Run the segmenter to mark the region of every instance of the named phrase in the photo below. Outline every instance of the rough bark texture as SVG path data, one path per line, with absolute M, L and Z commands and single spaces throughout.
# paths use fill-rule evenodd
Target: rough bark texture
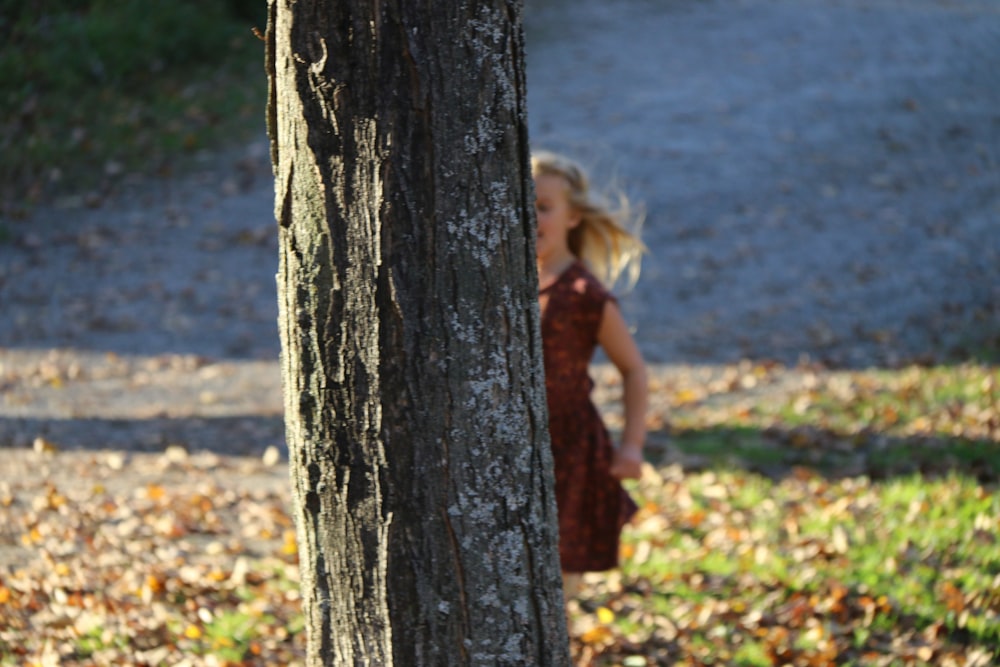
M 281 259 L 278 281 L 287 431 L 300 549 L 310 665 L 568 665 L 558 565 L 555 518 L 537 316 L 520 1 L 428 2 L 357 0 L 271 0 L 267 58 L 271 82 L 269 114 Z

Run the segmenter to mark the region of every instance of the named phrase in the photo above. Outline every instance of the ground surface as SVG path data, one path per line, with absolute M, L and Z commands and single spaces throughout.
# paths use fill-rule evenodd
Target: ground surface
M 622 302 L 645 354 L 666 382 L 674 372 L 705 371 L 746 358 L 794 365 L 804 359 L 835 366 L 866 366 L 934 359 L 996 315 L 1000 298 L 1000 6 L 988 0 L 837 1 L 745 0 L 527 2 L 529 110 L 534 145 L 571 152 L 591 168 L 599 182 L 612 176 L 646 212 L 644 236 L 650 250 L 639 286 Z M 200 170 L 180 180 L 124 183 L 119 193 L 101 202 L 65 199 L 10 227 L 12 239 L 0 247 L 0 446 L 24 450 L 40 437 L 60 448 L 161 451 L 169 444 L 253 457 L 282 441 L 274 284 L 277 256 L 266 149 L 263 142 L 206 157 Z

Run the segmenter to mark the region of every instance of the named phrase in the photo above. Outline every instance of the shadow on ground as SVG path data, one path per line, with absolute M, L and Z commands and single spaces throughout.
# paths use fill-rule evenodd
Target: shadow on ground
M 245 456 L 260 456 L 270 447 L 278 447 L 281 454 L 285 454 L 284 424 L 281 416 L 247 416 L 233 417 L 206 417 L 123 419 L 106 419 L 0 418 L 0 443 L 5 446 L 61 450 L 118 450 L 140 452 L 161 452 L 172 446 L 180 446 L 190 452 L 207 451 L 228 455 Z
M 805 470 L 831 480 L 863 476 L 876 480 L 919 475 L 932 478 L 956 474 L 975 479 L 983 484 L 995 485 L 1000 479 L 1000 442 L 994 440 L 928 435 L 906 437 L 890 436 L 871 429 L 850 435 L 811 426 L 799 427 L 743 428 L 725 427 L 683 430 L 675 433 L 651 432 L 648 460 L 658 465 L 679 465 L 686 471 L 726 468 L 742 469 L 777 481 Z

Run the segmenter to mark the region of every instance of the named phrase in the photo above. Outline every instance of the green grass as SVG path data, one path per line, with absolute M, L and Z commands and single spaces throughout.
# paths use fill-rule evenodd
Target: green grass
M 839 656 L 856 659 L 866 652 L 881 651 L 883 640 L 905 628 L 922 634 L 940 620 L 945 638 L 956 645 L 996 646 L 1000 639 L 995 590 L 1000 563 L 995 536 L 1000 523 L 1000 500 L 991 489 L 960 473 L 931 480 L 917 475 L 878 482 L 860 479 L 829 482 L 820 476 L 786 479 L 773 484 L 745 470 L 691 474 L 675 485 L 646 481 L 634 490 L 645 506 L 636 527 L 626 532 L 622 573 L 623 591 L 656 589 L 656 597 L 642 598 L 623 592 L 616 603 L 642 609 L 648 614 L 666 614 L 678 628 L 689 628 L 687 652 L 704 652 L 719 661 L 728 654 L 735 664 L 757 664 L 766 654 L 762 642 L 773 649 L 777 639 L 761 639 L 763 621 L 788 630 L 789 650 L 800 656 L 816 656 L 835 647 Z M 693 542 L 685 527 L 693 522 L 705 527 Z M 701 629 L 727 627 L 731 635 L 711 637 Z M 625 637 L 638 634 L 634 627 L 621 621 L 617 630 Z M 651 551 L 642 545 L 652 541 L 661 546 Z M 692 605 L 701 607 L 701 616 L 691 610 Z M 765 487 L 769 502 L 760 502 Z
M 263 28 L 263 4 L 247 0 L 181 1 L 151 4 L 142 1 L 56 0 L 34 4 L 3 1 L 0 28 L 0 153 L 16 158 L 0 161 L 0 189 L 7 215 L 16 215 L 31 204 L 64 194 L 90 191 L 107 192 L 126 176 L 171 173 L 200 151 L 263 133 L 264 98 L 266 90 L 262 42 L 252 35 L 251 27 Z
M 108 649 L 125 649 L 129 646 L 129 642 L 127 638 L 121 635 L 116 634 L 102 627 L 98 626 L 80 635 L 75 644 L 76 652 L 76 656 L 80 658 L 89 658 L 100 651 Z
M 260 625 L 272 625 L 275 621 L 274 617 L 266 614 L 253 614 L 238 610 L 221 610 L 204 629 L 203 649 L 206 654 L 210 653 L 226 661 L 239 662 L 252 653 L 252 643 L 259 636 L 255 629 Z
M 734 400 L 728 410 L 717 394 L 708 409 L 684 396 L 666 414 L 671 448 L 649 452 L 652 460 L 665 456 L 658 473 L 630 486 L 642 509 L 624 536 L 620 585 L 595 583 L 584 609 L 604 605 L 617 611 L 609 636 L 595 634 L 576 641 L 577 650 L 598 653 L 597 665 L 616 665 L 628 646 L 639 645 L 652 664 L 783 664 L 904 665 L 1000 659 L 995 647 L 1000 645 L 1000 499 L 996 493 L 1000 470 L 1000 370 L 986 363 L 822 373 L 770 398 L 756 399 L 749 409 L 744 401 Z M 636 619 L 667 619 L 675 631 L 666 639 Z

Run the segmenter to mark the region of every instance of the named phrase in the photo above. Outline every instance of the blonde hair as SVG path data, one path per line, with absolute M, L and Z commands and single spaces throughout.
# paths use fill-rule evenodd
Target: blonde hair
M 631 212 L 628 200 L 623 194 L 619 194 L 617 208 L 613 209 L 591 193 L 586 173 L 578 164 L 563 156 L 546 151 L 532 155 L 531 166 L 533 179 L 545 175 L 559 176 L 568 184 L 567 193 L 570 205 L 581 217 L 580 223 L 569 231 L 568 246 L 573 255 L 585 263 L 590 271 L 609 288 L 613 287 L 623 275 L 626 279 L 626 289 L 633 287 L 639 278 L 641 256 L 647 249 L 638 236 L 643 218 Z

